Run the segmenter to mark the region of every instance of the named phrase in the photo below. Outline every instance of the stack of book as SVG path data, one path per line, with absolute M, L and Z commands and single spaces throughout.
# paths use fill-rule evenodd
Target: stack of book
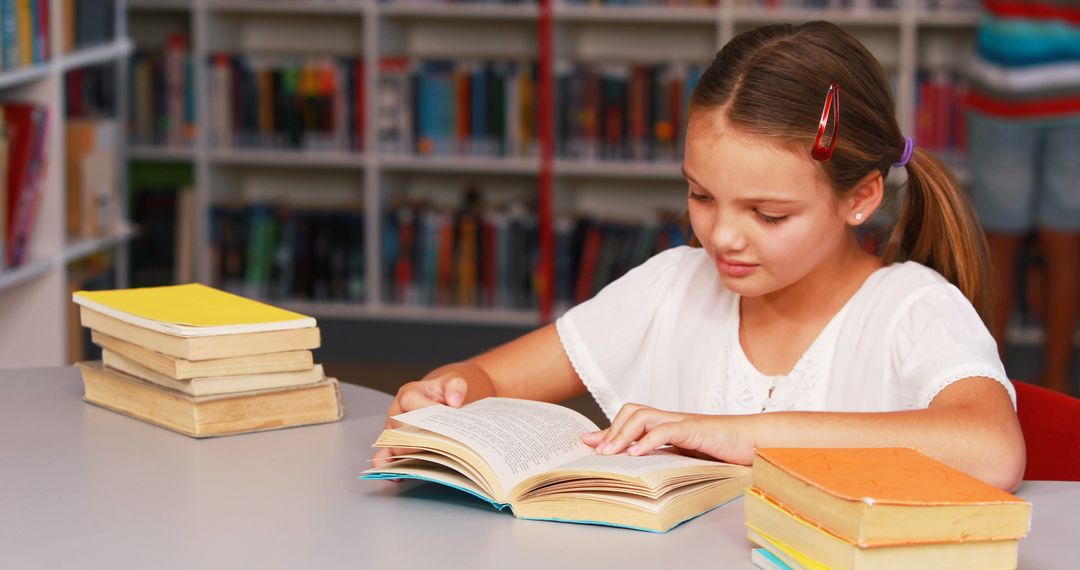
M 82 325 L 90 329 L 92 341 L 102 348 L 102 362 L 81 362 L 86 401 L 194 437 L 210 437 L 337 421 L 342 417 L 343 411 L 337 379 L 325 377 L 322 366 L 314 363 L 311 350 L 320 346 L 320 336 L 315 319 L 198 284 L 74 293 L 73 299 L 79 306 Z
M 1019 540 L 1029 532 L 1031 504 L 908 448 L 876 448 L 872 449 L 759 449 L 753 464 L 753 485 L 746 493 L 746 523 L 749 539 L 760 547 L 751 557 L 758 568 L 837 569 L 869 568 L 1016 569 Z

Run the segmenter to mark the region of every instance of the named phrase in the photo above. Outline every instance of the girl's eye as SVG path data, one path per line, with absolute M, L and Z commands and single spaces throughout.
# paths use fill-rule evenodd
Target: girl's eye
M 697 193 L 691 190 L 690 189 L 689 194 L 690 199 L 701 202 L 708 201 L 712 197 L 706 194 Z
M 770 216 L 760 212 L 757 212 L 758 217 L 765 223 L 774 224 L 778 224 L 785 220 L 789 216 Z

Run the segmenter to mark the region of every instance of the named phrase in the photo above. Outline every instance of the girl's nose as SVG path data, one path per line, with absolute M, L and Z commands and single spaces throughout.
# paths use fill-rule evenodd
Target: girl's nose
M 738 228 L 735 224 L 725 223 L 719 218 L 711 234 L 711 243 L 715 252 L 722 254 L 730 252 L 737 252 L 743 250 L 746 246 L 747 241 L 745 235 Z

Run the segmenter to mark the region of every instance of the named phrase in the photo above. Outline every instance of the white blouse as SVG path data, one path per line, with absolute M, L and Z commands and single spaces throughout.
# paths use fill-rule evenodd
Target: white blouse
M 709 255 L 703 249 L 684 246 L 661 252 L 603 289 L 593 298 L 573 308 L 555 322 L 562 345 L 581 379 L 609 419 L 626 403 L 639 403 L 666 410 L 714 414 L 740 414 L 787 410 L 871 412 L 926 408 L 940 391 L 957 380 L 978 376 L 993 378 L 1006 388 L 1015 406 L 1015 393 L 997 353 L 996 344 L 969 301 L 937 272 L 913 261 L 877 269 L 827 325 L 788 374 L 772 376 L 760 373 L 747 358 L 739 340 L 739 295 L 725 288 Z

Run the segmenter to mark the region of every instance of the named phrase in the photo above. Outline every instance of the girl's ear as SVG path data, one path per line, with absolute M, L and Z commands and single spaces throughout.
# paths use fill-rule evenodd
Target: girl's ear
M 857 226 L 865 223 L 881 204 L 884 192 L 884 182 L 881 173 L 875 170 L 863 178 L 845 200 L 842 201 L 842 215 L 848 225 Z

